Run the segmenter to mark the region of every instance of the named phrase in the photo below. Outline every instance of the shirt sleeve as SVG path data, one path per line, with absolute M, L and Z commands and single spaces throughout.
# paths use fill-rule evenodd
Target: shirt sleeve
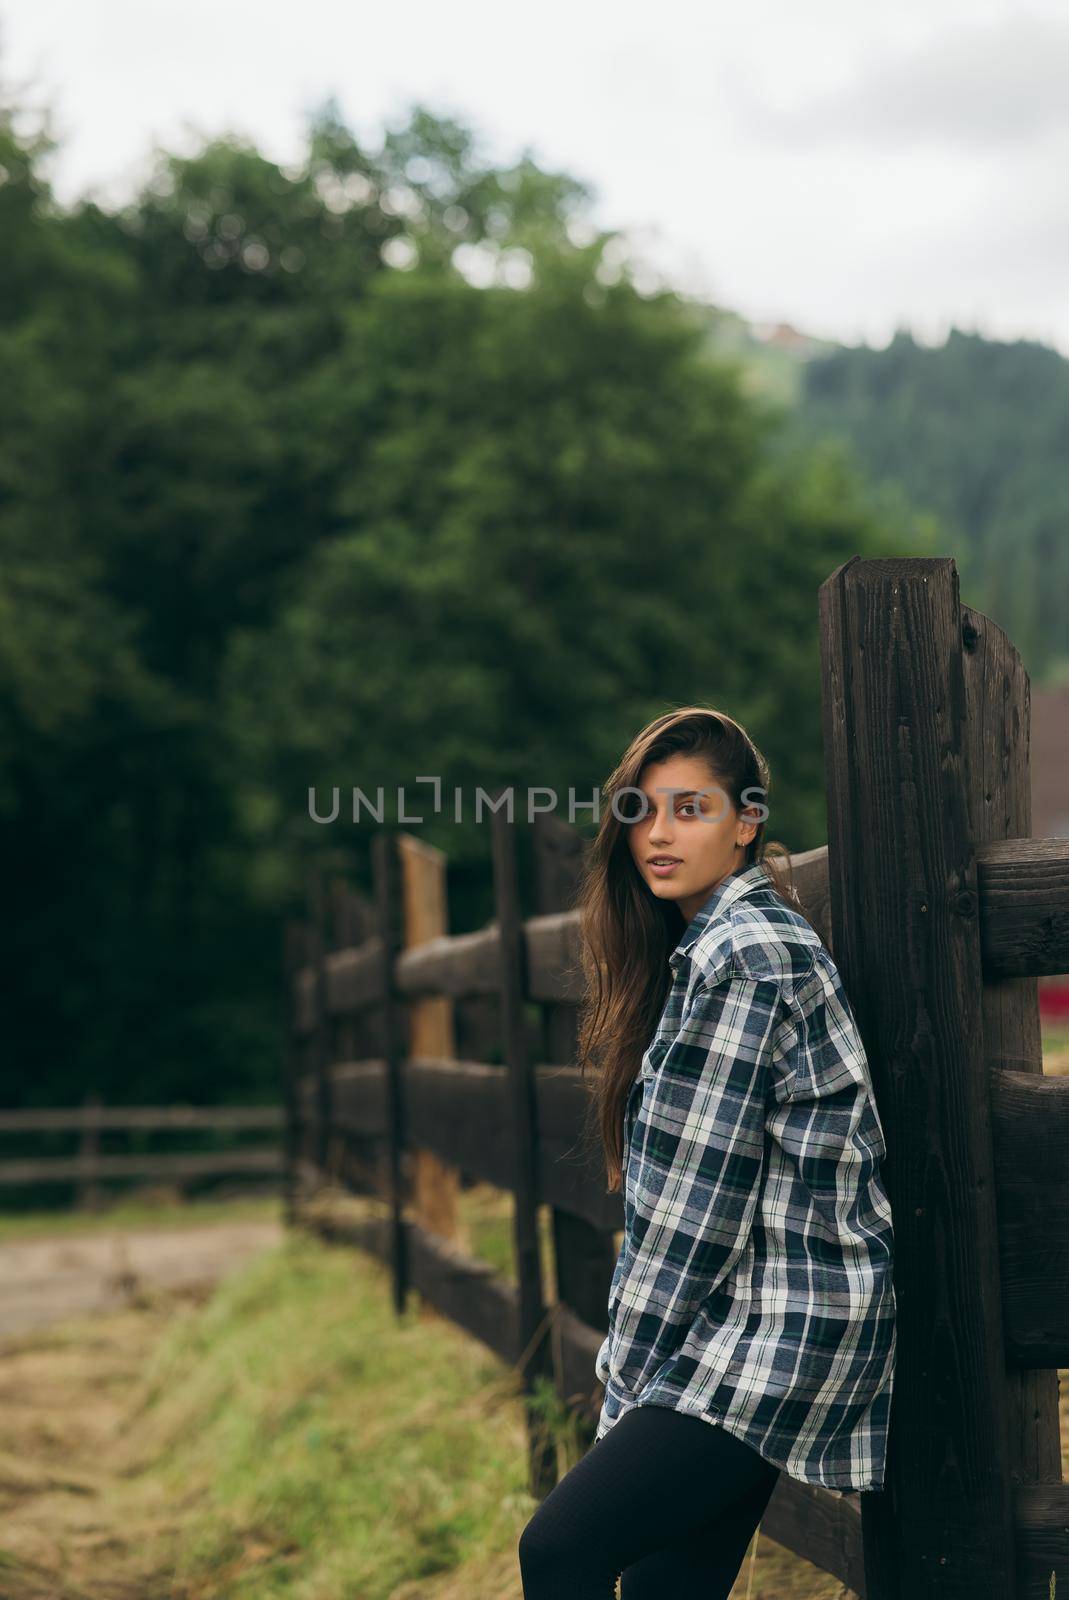
M 698 988 L 669 1047 L 645 1085 L 642 1112 L 638 1126 L 637 1179 L 633 1187 L 634 1212 L 615 1275 L 610 1308 L 611 1375 L 632 1393 L 639 1392 L 678 1346 L 702 1302 L 731 1271 L 747 1243 L 761 1188 L 765 1154 L 766 1096 L 776 1097 L 779 1074 L 774 1038 L 785 1011 L 779 982 L 746 974 L 733 962 L 729 973 Z M 598 1358 L 599 1376 L 610 1371 L 605 1344 Z
M 781 1102 L 769 1111 L 768 1130 L 784 1151 L 803 1188 L 812 1220 L 810 1231 L 826 1240 L 835 1239 L 843 1261 L 863 1271 L 866 1281 L 875 1267 L 887 1265 L 892 1247 L 892 1213 L 880 1171 L 887 1147 L 874 1096 L 867 1056 L 835 965 L 818 962 L 799 984 L 778 1042 L 786 1071 Z

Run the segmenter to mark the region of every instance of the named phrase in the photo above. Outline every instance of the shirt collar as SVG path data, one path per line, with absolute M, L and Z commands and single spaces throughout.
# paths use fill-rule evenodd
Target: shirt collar
M 688 924 L 681 939 L 669 957 L 669 963 L 674 970 L 685 957 L 709 924 L 723 913 L 736 901 L 758 889 L 772 886 L 772 880 L 762 863 L 756 862 L 746 868 L 729 874 L 717 884 Z

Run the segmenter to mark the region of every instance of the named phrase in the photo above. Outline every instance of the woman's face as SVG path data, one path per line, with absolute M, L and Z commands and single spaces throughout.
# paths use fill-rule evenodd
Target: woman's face
M 675 755 L 663 761 L 650 763 L 642 772 L 639 786 L 646 798 L 646 814 L 626 824 L 631 852 L 641 878 L 658 899 L 675 901 L 685 921 L 689 922 L 721 880 L 744 864 L 746 846 L 753 838 L 760 822 L 738 813 L 703 759 L 693 756 Z M 654 864 L 663 856 L 676 864 L 664 867 Z

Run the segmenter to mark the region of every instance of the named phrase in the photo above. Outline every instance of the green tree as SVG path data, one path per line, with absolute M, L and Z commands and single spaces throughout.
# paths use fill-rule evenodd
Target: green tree
M 524 156 L 508 167 L 485 161 L 470 131 L 419 106 L 373 150 L 362 149 L 329 101 L 311 120 L 302 160 L 284 169 L 235 139 L 211 141 L 190 157 L 158 151 L 141 193 L 126 207 L 56 206 L 41 171 L 48 147 L 2 121 L 0 216 L 10 226 L 0 339 L 6 382 L 0 391 L 0 800 L 9 896 L 2 957 L 17 974 L 9 1099 L 69 1101 L 91 1086 L 110 1099 L 230 1098 L 274 1092 L 279 1032 L 280 915 L 299 906 L 305 866 L 314 857 L 365 872 L 369 826 L 321 829 L 306 815 L 309 784 L 395 785 L 438 773 L 449 786 L 546 785 L 587 799 L 638 724 L 667 703 L 709 699 L 749 722 L 774 763 L 774 831 L 796 849 L 823 839 L 815 589 L 846 555 L 917 546 L 918 528 L 902 523 L 892 540 L 839 452 L 788 447 L 783 416 L 747 398 L 738 367 L 711 360 L 701 308 L 635 287 L 620 240 L 590 224 L 588 190 Z M 486 915 L 487 839 L 466 810 L 460 828 L 439 817 L 426 828 L 457 864 L 457 926 Z

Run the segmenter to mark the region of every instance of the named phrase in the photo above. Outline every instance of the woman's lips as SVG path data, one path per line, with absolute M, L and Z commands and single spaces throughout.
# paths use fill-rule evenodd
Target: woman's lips
M 649 862 L 651 872 L 658 877 L 663 877 L 667 876 L 683 863 L 678 861 L 673 861 L 666 865 L 660 865 L 655 862 Z

